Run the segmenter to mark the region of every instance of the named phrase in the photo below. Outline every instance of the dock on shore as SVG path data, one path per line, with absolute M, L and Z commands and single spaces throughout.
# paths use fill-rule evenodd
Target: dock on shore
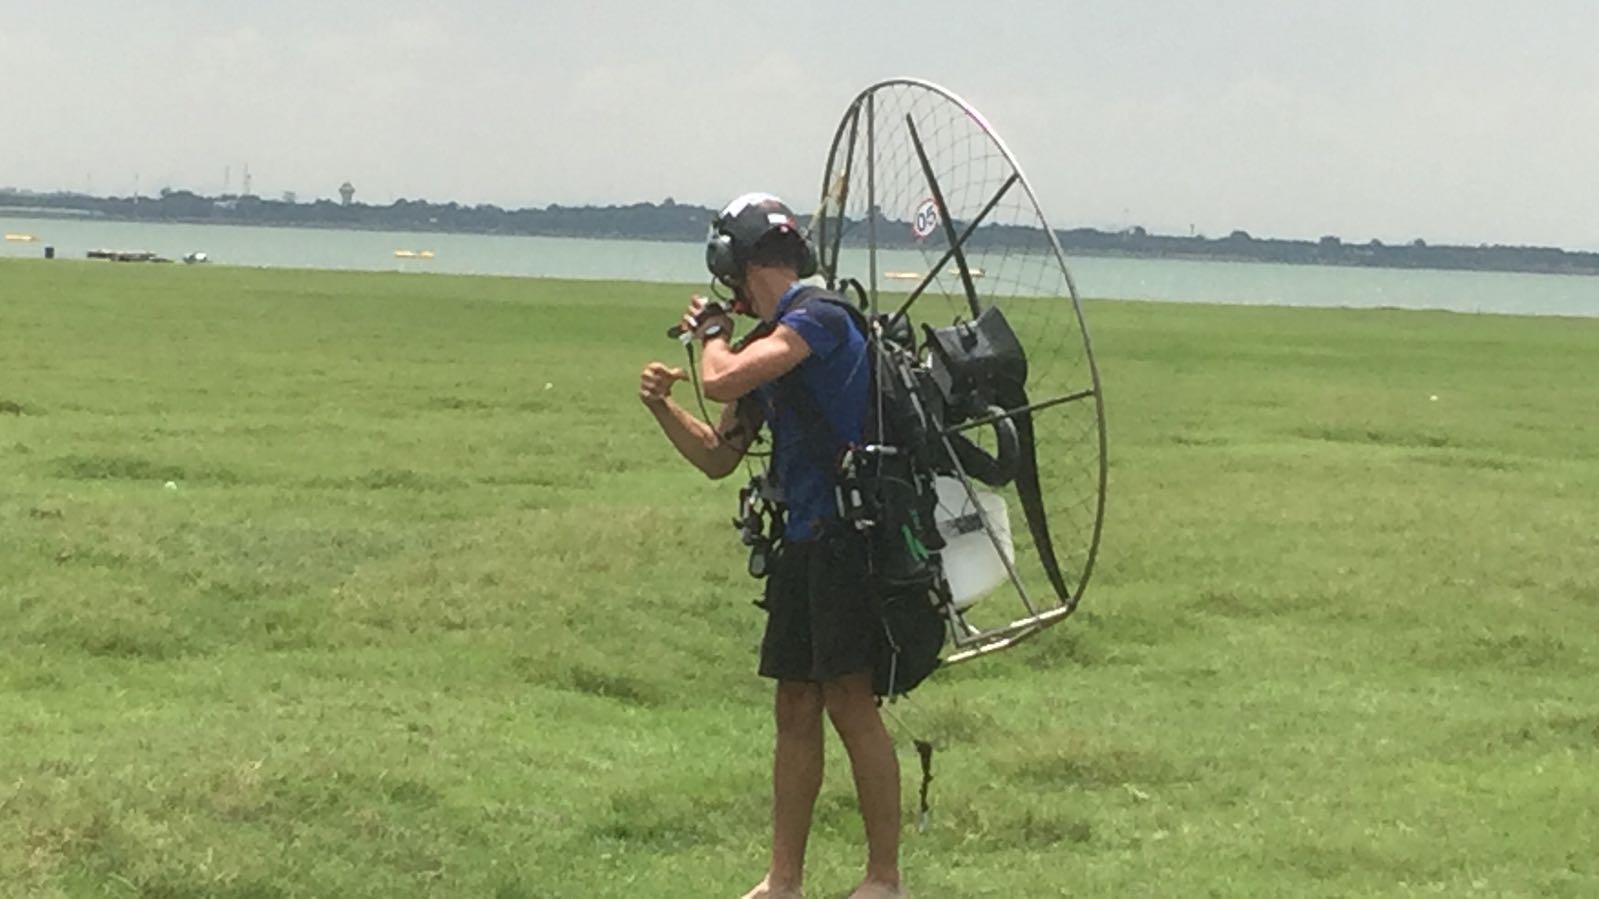
M 144 262 L 167 263 L 172 261 L 149 251 L 140 251 L 98 249 L 87 251 L 86 256 L 90 259 L 99 259 L 120 262 Z

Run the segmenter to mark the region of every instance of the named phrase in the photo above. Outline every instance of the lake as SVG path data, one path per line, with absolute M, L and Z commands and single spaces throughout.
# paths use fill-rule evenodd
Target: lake
M 627 280 L 695 284 L 707 281 L 699 243 L 621 240 L 102 221 L 93 219 L 0 217 L 0 232 L 35 236 L 32 242 L 0 241 L 0 257 L 41 257 L 45 246 L 53 246 L 59 259 L 83 259 L 91 249 L 147 250 L 175 260 L 191 252 L 205 252 L 214 263 L 228 265 Z M 1261 263 L 1086 257 L 1069 257 L 1068 262 L 1079 290 L 1085 297 L 1321 307 L 1440 309 L 1476 313 L 1599 316 L 1599 277 L 1510 273 L 1283 265 Z M 917 269 L 924 263 L 911 251 L 887 251 L 882 265 Z M 395 251 L 432 252 L 432 258 L 400 258 Z

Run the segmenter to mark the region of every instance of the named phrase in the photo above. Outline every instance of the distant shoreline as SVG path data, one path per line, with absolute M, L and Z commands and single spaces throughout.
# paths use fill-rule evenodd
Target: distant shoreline
M 269 200 L 251 196 L 202 197 L 185 191 L 165 192 L 161 197 L 107 198 L 58 194 L 42 195 L 0 191 L 0 216 L 66 220 L 340 230 L 379 233 L 474 235 L 698 243 L 715 213 L 713 209 L 665 201 L 618 206 L 506 210 L 491 205 L 467 206 L 400 200 L 386 207 L 321 200 L 311 203 Z M 1089 257 L 1420 270 L 1599 276 L 1599 253 L 1541 247 L 1428 245 L 1422 240 L 1392 247 L 1379 242 L 1347 243 L 1332 235 L 1313 241 L 1256 238 L 1240 230 L 1221 238 L 1152 234 L 1139 227 L 1113 232 L 1081 228 L 1055 231 L 1066 257 Z M 912 245 L 887 244 L 884 248 L 907 249 Z

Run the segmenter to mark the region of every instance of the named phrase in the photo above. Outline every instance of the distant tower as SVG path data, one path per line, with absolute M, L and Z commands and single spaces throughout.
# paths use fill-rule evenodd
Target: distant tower
M 243 179 L 242 196 L 252 196 L 252 177 L 249 171 L 247 163 L 244 164 L 242 178 Z
M 355 189 L 349 181 L 345 181 L 338 190 L 340 194 L 343 206 L 350 206 L 353 200 Z

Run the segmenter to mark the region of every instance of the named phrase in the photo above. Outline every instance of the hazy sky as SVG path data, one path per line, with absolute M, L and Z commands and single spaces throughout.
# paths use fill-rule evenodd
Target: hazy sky
M 712 206 L 749 189 L 772 190 L 811 210 L 830 138 L 844 107 L 870 81 L 895 74 L 928 77 L 965 96 L 987 115 L 1021 159 L 1055 226 L 1128 227 L 1219 235 L 1240 227 L 1258 236 L 1546 244 L 1599 249 L 1599 4 L 1582 0 L 1463 0 L 983 2 L 790 0 L 784 3 L 490 0 L 280 0 L 248 4 L 231 0 L 0 0 L 0 186 L 149 194 L 167 186 L 219 193 L 227 168 L 237 192 L 247 163 L 259 195 L 331 196 L 346 178 L 369 203 L 404 197 L 512 206 L 657 201 L 665 197 Z

